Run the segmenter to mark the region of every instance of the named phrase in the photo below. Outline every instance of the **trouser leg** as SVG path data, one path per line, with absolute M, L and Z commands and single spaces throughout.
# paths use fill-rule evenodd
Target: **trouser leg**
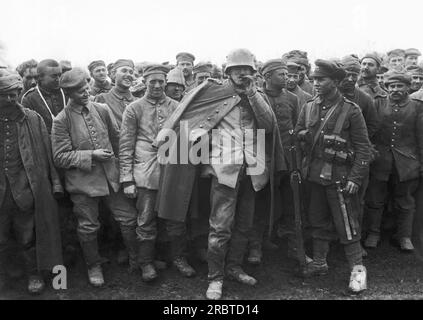
M 187 233 L 186 222 L 180 221 L 166 220 L 166 228 L 168 235 L 170 239 L 170 251 L 171 259 L 174 260 L 180 257 L 186 257 L 187 253 Z
M 243 259 L 247 249 L 248 243 L 248 234 L 252 228 L 254 215 L 255 203 L 255 192 L 252 185 L 251 179 L 249 176 L 245 176 L 241 181 L 238 191 L 238 196 L 235 216 L 233 229 L 229 244 L 229 249 L 227 255 L 227 269 L 241 267 L 243 263 Z
M 157 236 L 157 214 L 155 210 L 155 205 L 157 193 L 157 190 L 151 190 L 144 188 L 138 188 L 138 193 L 136 205 L 138 211 L 136 232 L 139 243 L 138 260 L 141 265 L 146 265 L 152 263 L 154 259 L 155 244 Z
M 18 245 L 22 248 L 22 252 L 25 264 L 25 267 L 27 274 L 36 274 L 38 271 L 36 259 L 35 236 L 35 225 L 34 214 L 33 210 L 23 211 L 17 210 L 13 217 L 13 228 L 15 231 L 15 235 Z
M 123 241 L 128 251 L 130 267 L 134 268 L 136 267 L 138 246 L 136 237 L 137 215 L 137 210 L 135 206 L 135 201 L 126 197 L 122 191 L 117 192 L 117 193 L 110 189 L 110 195 L 104 198 L 105 204 L 112 214 L 113 218 L 118 222 L 120 229 Z
M 399 182 L 394 186 L 393 194 L 394 192 L 394 204 L 395 210 L 397 214 L 397 238 L 411 238 L 412 234 L 413 221 L 415 210 L 415 199 L 413 195 L 417 189 L 418 185 L 418 179 L 414 179 L 409 181 Z
M 267 187 L 257 193 L 256 197 L 253 224 L 248 233 L 249 248 L 261 251 L 264 239 L 267 237 L 267 229 L 270 216 L 270 205 L 269 207 L 270 199 L 270 190 L 269 185 Z
M 373 177 L 370 177 L 368 189 L 366 195 L 366 216 L 368 224 L 367 228 L 368 232 L 376 235 L 380 235 L 383 212 L 385 204 L 388 194 L 388 181 L 380 181 Z
M 98 249 L 98 243 L 97 234 L 100 227 L 100 224 L 98 220 L 98 212 L 99 198 L 95 197 L 90 197 L 80 194 L 71 194 L 71 199 L 74 205 L 73 210 L 77 218 L 78 224 L 77 229 L 77 233 L 83 253 L 86 264 L 90 267 L 100 263 L 101 259 Z
M 209 223 L 210 225 L 210 229 L 208 241 L 208 256 L 207 258 L 209 271 L 208 276 L 209 280 L 223 280 L 224 274 L 225 259 L 231 234 L 231 228 L 234 221 L 237 199 L 237 188 L 231 188 L 219 183 L 216 177 L 212 177 L 210 198 L 211 208 Z

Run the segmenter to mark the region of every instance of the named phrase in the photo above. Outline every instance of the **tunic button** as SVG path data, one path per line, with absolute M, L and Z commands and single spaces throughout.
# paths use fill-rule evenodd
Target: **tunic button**
M 219 110 L 214 111 L 217 113 L 219 113 Z
M 200 128 L 204 128 L 203 127 L 202 123 L 201 125 L 199 125 Z
M 210 121 L 212 119 L 209 117 L 207 117 L 207 120 Z
M 321 121 L 324 121 L 324 118 L 321 118 Z
M 236 97 L 234 94 L 233 98 L 235 99 Z
M 95 131 L 90 132 L 93 134 L 95 134 Z
M 96 141 L 98 139 L 94 138 L 93 137 L 93 141 Z
M 394 145 L 391 145 L 391 147 L 394 147 Z
M 8 118 L 5 118 L 4 121 L 7 122 L 8 120 Z
M 224 105 L 227 105 L 227 102 L 224 102 Z

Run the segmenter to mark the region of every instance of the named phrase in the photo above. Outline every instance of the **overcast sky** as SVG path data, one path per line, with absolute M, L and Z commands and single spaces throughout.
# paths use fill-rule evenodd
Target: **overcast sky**
M 340 57 L 350 53 L 364 54 L 368 49 L 383 52 L 391 49 L 415 47 L 423 51 L 423 1 L 413 0 L 392 1 L 388 0 L 321 0 L 317 1 L 305 0 L 286 1 L 278 0 L 211 0 L 205 1 L 183 0 L 113 0 L 1 0 L 0 42 L 4 48 L 0 55 L 14 66 L 22 61 L 32 58 L 39 60 L 46 58 L 65 59 L 71 60 L 74 66 L 86 66 L 91 60 L 102 59 L 109 63 L 119 58 L 130 58 L 136 62 L 145 61 L 159 62 L 168 61 L 174 64 L 176 52 L 185 51 L 193 53 L 198 61 L 206 59 L 221 64 L 231 49 L 242 47 L 248 48 L 262 61 L 278 57 L 292 49 L 307 50 L 311 59 Z

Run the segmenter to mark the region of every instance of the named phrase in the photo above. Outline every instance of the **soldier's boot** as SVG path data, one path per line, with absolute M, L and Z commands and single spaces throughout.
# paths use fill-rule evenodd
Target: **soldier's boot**
M 244 284 L 248 285 L 253 286 L 257 284 L 257 280 L 253 277 L 247 274 L 241 267 L 237 266 L 238 267 L 233 267 L 229 269 L 227 269 L 226 273 L 230 279 L 232 279 Z
M 189 264 L 185 257 L 187 250 L 187 239 L 186 234 L 182 234 L 175 236 L 170 236 L 170 254 L 172 258 L 172 263 L 183 276 L 188 277 L 192 277 L 196 275 L 196 271 Z
M 139 243 L 138 252 L 138 260 L 142 273 L 142 277 L 143 281 L 148 282 L 155 280 L 158 276 L 157 272 L 153 263 L 154 259 L 154 255 L 155 241 L 153 240 L 144 240 Z
M 185 257 L 181 256 L 180 257 L 176 257 L 173 261 L 173 264 L 182 275 L 186 277 L 192 277 L 196 275 L 196 271 L 190 266 Z
M 357 294 L 367 289 L 367 271 L 364 265 L 355 265 L 352 270 L 350 277 L 349 285 L 349 289 L 352 293 Z
M 105 283 L 102 269 L 101 264 L 96 264 L 88 268 L 88 277 L 90 284 L 94 286 L 95 287 L 102 287 Z
M 135 230 L 135 227 L 127 226 L 121 226 L 121 230 L 123 241 L 125 245 L 127 253 L 129 266 L 128 271 L 129 273 L 133 273 L 138 270 L 138 243 Z
M 102 271 L 101 264 L 103 260 L 100 256 L 98 248 L 98 243 L 97 239 L 87 241 L 81 241 L 80 243 L 85 261 L 88 267 L 88 277 L 90 284 L 96 287 L 100 287 L 104 285 L 104 279 Z
M 250 248 L 249 250 L 249 254 L 247 258 L 248 263 L 252 264 L 253 265 L 257 265 L 261 264 L 262 260 L 262 252 L 261 247 L 257 247 L 259 248 Z
M 311 262 L 307 263 L 302 274 L 306 277 L 325 275 L 328 273 L 328 266 L 326 260 L 327 255 L 329 250 L 329 242 L 325 240 L 313 239 L 313 259 Z
M 346 256 L 348 262 L 350 267 L 351 273 L 349 285 L 349 290 L 353 293 L 359 293 L 367 288 L 367 273 L 366 269 L 363 265 L 363 259 L 362 248 L 360 242 L 355 242 L 344 245 L 344 249 Z
M 412 243 L 410 238 L 406 237 L 403 237 L 399 239 L 399 242 L 401 251 L 406 252 L 412 252 L 414 251 L 414 247 Z
M 373 249 L 377 247 L 380 241 L 380 235 L 377 233 L 372 232 L 368 234 L 364 242 L 364 247 L 366 248 Z
M 30 244 L 23 247 L 22 256 L 23 257 L 25 273 L 28 275 L 27 288 L 28 293 L 35 295 L 41 294 L 45 287 L 45 283 L 43 278 L 41 274 L 37 271 L 36 254 L 36 249 Z
M 206 298 L 210 300 L 220 300 L 222 296 L 223 282 L 222 280 L 212 280 L 214 281 L 210 281 L 206 294 Z
M 141 265 L 142 277 L 143 281 L 148 282 L 150 282 L 156 279 L 157 279 L 158 275 L 154 265 L 151 263 L 147 263 L 149 264 Z
M 27 289 L 30 294 L 35 295 L 41 294 L 45 288 L 45 284 L 44 280 L 41 275 L 36 274 L 38 275 L 33 275 L 29 276 L 28 280 Z

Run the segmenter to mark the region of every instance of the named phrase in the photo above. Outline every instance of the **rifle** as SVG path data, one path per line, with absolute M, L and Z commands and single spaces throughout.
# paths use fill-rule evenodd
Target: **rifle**
M 289 153 L 291 166 L 290 171 L 290 183 L 292 190 L 293 194 L 294 206 L 295 228 L 296 241 L 297 247 L 297 258 L 299 262 L 301 271 L 303 271 L 305 267 L 306 263 L 306 257 L 304 248 L 304 244 L 302 230 L 302 219 L 301 215 L 302 209 L 301 193 L 302 185 L 302 179 L 300 171 L 298 167 L 297 160 L 297 149 L 296 142 L 293 130 L 289 130 L 290 138 L 290 146 L 288 150 Z

